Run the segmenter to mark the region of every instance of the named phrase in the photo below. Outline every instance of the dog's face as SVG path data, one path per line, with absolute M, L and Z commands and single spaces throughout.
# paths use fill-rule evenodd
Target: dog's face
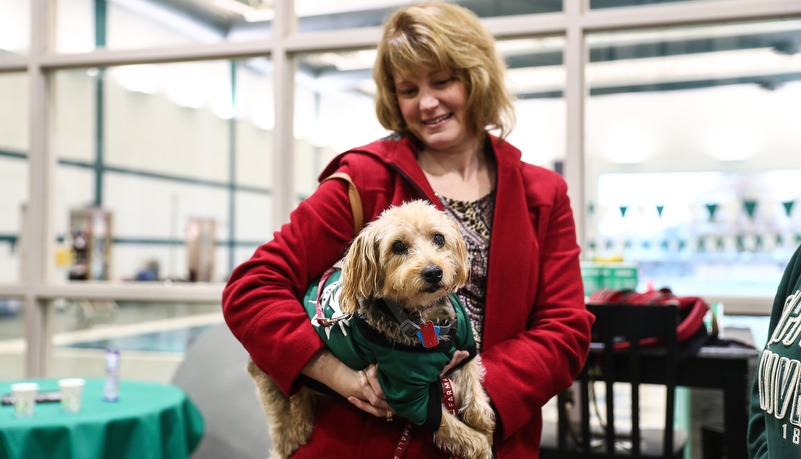
M 457 227 L 444 213 L 423 201 L 412 201 L 401 206 L 389 208 L 376 220 L 365 227 L 353 242 L 343 262 L 341 302 L 344 312 L 355 312 L 359 307 L 359 298 L 382 298 L 396 301 L 401 307 L 410 310 L 425 308 L 453 290 L 465 284 L 469 275 L 469 263 L 465 244 Z

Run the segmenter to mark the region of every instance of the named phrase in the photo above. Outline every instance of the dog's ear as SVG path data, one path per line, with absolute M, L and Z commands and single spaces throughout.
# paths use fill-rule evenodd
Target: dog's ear
M 379 252 L 372 228 L 366 227 L 353 241 L 343 262 L 341 281 L 342 285 L 340 300 L 343 312 L 348 313 L 356 312 L 359 308 L 359 298 L 371 298 L 379 289 L 381 271 L 379 267 Z
M 449 238 L 452 242 L 452 251 L 456 266 L 456 273 L 455 288 L 459 288 L 466 284 L 469 279 L 470 273 L 470 262 L 466 245 L 456 224 L 451 221 L 452 227 L 452 236 Z

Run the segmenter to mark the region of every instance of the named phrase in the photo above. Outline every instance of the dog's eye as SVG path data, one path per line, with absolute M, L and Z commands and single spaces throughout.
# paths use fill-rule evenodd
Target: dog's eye
M 405 252 L 407 248 L 405 244 L 403 242 L 397 241 L 392 245 L 392 251 L 397 254 L 401 254 Z
M 439 234 L 435 234 L 433 238 L 434 243 L 438 246 L 441 247 L 445 244 L 445 239 L 443 235 Z

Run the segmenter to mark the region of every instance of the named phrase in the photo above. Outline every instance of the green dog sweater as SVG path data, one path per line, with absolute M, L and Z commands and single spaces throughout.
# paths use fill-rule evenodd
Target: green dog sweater
M 471 355 L 460 363 L 460 366 L 476 356 L 476 346 L 467 315 L 457 296 L 451 293 L 449 297 L 457 317 L 446 336 L 440 335 L 439 343 L 432 347 L 402 345 L 388 341 L 385 336 L 373 328 L 357 313 L 349 318 L 342 312 L 339 301 L 341 290 L 340 271 L 336 270 L 324 282 L 320 299 L 322 312 L 326 319 L 342 319 L 330 325 L 321 325 L 317 320 L 317 304 L 319 285 L 315 282 L 307 291 L 303 302 L 312 324 L 333 354 L 352 369 L 361 370 L 371 364 L 377 364 L 377 376 L 387 402 L 398 414 L 416 424 L 436 431 L 440 426 L 442 413 L 442 387 L 439 381 L 439 375 L 451 360 L 456 350 L 466 350 Z M 308 385 L 316 389 L 325 388 L 327 393 L 334 392 L 317 382 Z M 377 307 L 387 307 L 382 302 Z

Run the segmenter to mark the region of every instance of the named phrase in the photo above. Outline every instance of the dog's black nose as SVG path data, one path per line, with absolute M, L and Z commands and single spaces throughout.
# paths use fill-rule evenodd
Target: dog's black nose
M 442 279 L 443 272 L 441 267 L 432 264 L 427 266 L 423 269 L 421 274 L 427 282 L 434 284 L 439 283 Z

